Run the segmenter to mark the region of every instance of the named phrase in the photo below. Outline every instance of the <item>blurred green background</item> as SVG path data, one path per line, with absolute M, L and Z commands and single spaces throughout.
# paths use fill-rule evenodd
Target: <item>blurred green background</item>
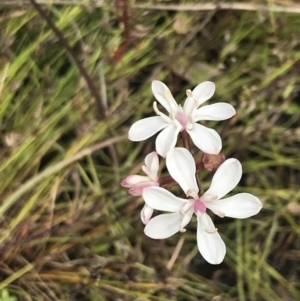
M 40 0 L 38 8 L 23 0 L 0 0 L 0 272 L 0 301 L 24 300 L 69 301 L 136 300 L 223 301 L 230 300 L 253 301 L 257 300 L 278 301 L 300 300 L 300 226 L 300 152 L 300 7 L 298 1 L 278 0 L 220 1 L 134 1 Z M 259 197 L 265 206 L 258 216 L 244 220 L 213 218 L 227 246 L 227 254 L 222 265 L 212 266 L 204 261 L 196 248 L 196 220 L 189 224 L 186 234 L 178 234 L 166 240 L 151 240 L 144 235 L 140 214 L 144 200 L 132 196 L 118 183 L 128 175 L 139 173 L 145 156 L 154 148 L 154 138 L 141 143 L 130 142 L 126 137 L 132 123 L 143 117 L 153 115 L 151 85 L 153 78 L 165 82 L 179 103 L 185 99 L 185 91 L 206 80 L 216 82 L 216 93 L 209 103 L 228 102 L 236 108 L 238 114 L 227 122 L 206 122 L 221 134 L 225 156 L 238 158 L 243 166 L 243 178 L 234 192 L 249 192 Z M 212 172 L 199 175 L 204 189 L 209 186 Z M 182 247 L 174 264 L 169 260 L 183 241 Z M 174 186 L 173 191 L 181 197 L 183 192 Z M 79 70 L 76 60 L 85 69 Z M 162 176 L 166 172 L 162 162 Z M 195 150 L 196 159 L 201 155 Z

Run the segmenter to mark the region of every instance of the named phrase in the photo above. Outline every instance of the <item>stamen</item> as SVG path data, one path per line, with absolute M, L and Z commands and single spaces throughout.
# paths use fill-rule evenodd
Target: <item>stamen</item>
M 180 211 L 180 214 L 184 215 L 183 216 L 187 214 L 190 209 L 194 206 L 194 201 L 190 200 L 188 202 L 184 204 L 184 205 Z
M 189 88 L 187 91 L 186 89 L 186 95 L 189 97 L 193 98 L 193 99 L 195 102 L 197 109 L 200 105 L 198 99 L 192 92 Z
M 182 216 L 186 215 L 186 214 L 188 210 L 186 210 L 185 206 L 180 210 L 180 213 Z
M 186 95 L 189 97 L 193 98 L 193 94 L 191 90 L 189 89 L 187 90 L 186 91 Z
M 202 200 L 205 202 L 212 202 L 218 200 L 218 196 L 216 195 L 204 195 L 203 197 L 202 195 Z
M 188 190 L 186 194 L 188 197 L 191 197 L 196 200 L 196 199 L 200 198 L 199 197 L 197 192 L 192 190 Z
M 186 232 L 186 229 L 182 228 L 180 228 L 179 231 L 183 233 Z
M 193 118 L 191 114 L 189 114 L 187 118 L 188 118 L 188 122 L 193 124 L 194 123 Z
M 193 118 L 191 114 L 190 113 L 187 117 L 188 121 L 186 126 L 184 127 L 188 130 L 192 130 L 193 128 L 194 123 Z
M 169 117 L 173 120 L 175 120 L 175 116 L 174 112 L 170 112 Z
M 153 108 L 156 114 L 159 116 L 161 115 L 161 112 L 158 110 L 157 103 L 155 100 L 153 103 Z
M 156 100 L 154 103 L 153 101 L 153 108 L 156 114 L 164 119 L 166 122 L 171 123 L 172 123 L 172 120 L 166 115 L 158 110 L 157 104 Z
M 210 234 L 214 234 L 214 233 L 218 232 L 218 228 L 213 228 L 215 229 L 205 229 L 206 232 Z

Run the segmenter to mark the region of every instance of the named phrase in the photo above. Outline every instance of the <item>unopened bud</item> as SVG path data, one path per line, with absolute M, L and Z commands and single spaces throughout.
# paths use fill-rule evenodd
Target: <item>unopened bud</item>
M 224 154 L 214 155 L 208 154 L 204 154 L 202 161 L 206 170 L 211 171 L 218 169 L 221 164 L 225 161 L 225 157 Z

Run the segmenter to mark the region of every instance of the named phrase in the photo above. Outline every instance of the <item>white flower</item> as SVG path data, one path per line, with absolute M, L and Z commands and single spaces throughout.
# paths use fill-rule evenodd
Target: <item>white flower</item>
M 135 196 L 141 196 L 144 188 L 149 187 L 155 186 L 159 186 L 159 179 L 158 175 L 159 165 L 159 161 L 158 156 L 156 152 L 152 152 L 146 156 L 145 161 L 145 165 L 142 166 L 142 169 L 147 176 L 134 175 L 130 175 L 123 180 L 122 179 L 121 186 L 129 188 L 129 193 Z M 147 224 L 151 217 L 153 213 L 153 209 L 149 206 L 145 204 L 141 212 L 141 219 L 144 224 Z
M 187 97 L 183 107 L 177 104 L 167 86 L 163 83 L 159 81 L 152 81 L 152 91 L 157 101 L 168 111 L 168 116 L 158 110 L 156 101 L 153 104 L 154 110 L 158 116 L 146 118 L 138 121 L 131 126 L 128 137 L 133 141 L 142 141 L 147 139 L 162 130 L 156 140 L 156 149 L 159 155 L 165 157 L 168 151 L 175 147 L 177 141 L 177 137 L 180 132 L 185 130 L 190 136 L 195 145 L 202 151 L 209 154 L 218 154 L 222 147 L 222 142 L 218 133 L 213 130 L 196 123 L 201 120 L 225 120 L 232 117 L 236 113 L 234 108 L 230 104 L 224 103 L 217 103 L 199 108 L 199 106 L 212 97 L 215 91 L 215 83 L 207 81 L 200 84 L 192 91 L 187 89 Z
M 218 264 L 222 262 L 226 253 L 226 249 L 225 245 L 206 210 L 208 208 L 221 217 L 246 218 L 256 214 L 262 209 L 262 204 L 260 200 L 252 194 L 246 193 L 240 193 L 228 198 L 222 198 L 237 185 L 240 180 L 242 173 L 242 168 L 240 162 L 236 159 L 228 159 L 220 166 L 213 177 L 211 186 L 200 198 L 198 194 L 199 192 L 195 175 L 196 170 L 194 159 L 188 150 L 184 148 L 176 148 L 169 152 L 166 160 L 169 173 L 178 183 L 190 199 L 186 199 L 178 198 L 168 191 L 160 187 L 152 187 L 144 189 L 143 193 L 143 197 L 147 205 L 154 209 L 164 211 L 168 211 L 173 213 L 159 215 L 151 219 L 145 228 L 145 234 L 150 237 L 156 239 L 161 239 L 169 237 L 180 231 L 185 231 L 184 227 L 188 224 L 192 217 L 193 213 L 197 216 L 198 225 L 197 228 L 197 242 L 199 250 L 203 257 L 211 264 Z

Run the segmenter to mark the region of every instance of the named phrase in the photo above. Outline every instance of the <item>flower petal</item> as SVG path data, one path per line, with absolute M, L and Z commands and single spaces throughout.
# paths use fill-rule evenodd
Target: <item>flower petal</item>
M 194 124 L 192 130 L 187 130 L 193 142 L 199 149 L 205 153 L 216 155 L 219 154 L 220 151 L 222 147 L 222 143 L 221 139 L 219 135 L 215 130 L 211 129 L 208 128 L 198 124 Z
M 156 152 L 152 152 L 146 156 L 145 161 L 144 161 L 147 168 L 150 172 L 148 175 L 152 180 L 157 181 L 157 176 L 159 168 L 159 160 L 158 156 Z
M 240 180 L 242 175 L 242 167 L 240 162 L 236 159 L 231 158 L 225 161 L 217 170 L 212 179 L 211 187 L 204 193 L 204 197 L 207 195 L 213 196 L 217 196 L 217 199 L 220 199 L 234 188 L 236 187 Z
M 262 204 L 260 200 L 255 196 L 251 194 L 247 193 L 240 193 L 228 198 L 223 199 L 214 201 L 206 206 L 214 212 L 214 206 L 218 210 L 222 211 L 227 217 L 238 218 L 242 219 L 250 217 L 257 214 L 262 208 Z
M 223 260 L 225 256 L 226 252 L 226 247 L 224 242 L 220 236 L 218 232 L 213 233 L 209 233 L 205 230 L 212 230 L 215 228 L 213 223 L 211 219 L 208 214 L 204 213 L 205 214 L 198 214 L 197 217 L 198 222 L 197 233 L 197 242 L 198 248 L 201 254 L 205 260 L 211 264 L 220 264 Z
M 190 190 L 194 191 L 197 193 L 199 192 L 198 185 L 197 185 L 195 173 L 196 173 L 196 168 L 194 159 L 190 152 L 185 148 L 175 148 L 168 152 L 166 159 L 166 165 L 169 172 L 171 176 L 180 186 L 186 194 Z
M 177 137 L 180 130 L 180 128 L 175 126 L 174 124 L 171 124 L 165 128 L 158 136 L 156 140 L 156 149 L 157 153 L 163 157 L 166 157 L 167 152 L 175 147 L 177 141 Z
M 192 114 L 193 118 L 194 117 L 192 113 L 197 110 L 195 100 L 191 97 L 187 97 L 185 102 L 183 108 L 184 111 L 187 116 Z
M 153 80 L 155 81 L 152 81 L 152 92 L 154 96 L 161 105 L 170 113 L 172 110 L 172 108 L 173 106 L 178 107 L 178 106 L 172 95 L 170 90 L 169 89 L 163 82 L 157 80 Z M 172 98 L 174 100 L 168 100 L 166 97 L 166 93 L 173 97 Z M 170 101 L 172 101 L 172 105 L 171 105 Z
M 148 223 L 152 216 L 154 210 L 152 209 L 154 208 L 152 208 L 146 204 L 145 204 L 142 210 L 141 211 L 141 218 L 142 222 L 146 225 Z
M 140 120 L 134 123 L 129 130 L 128 137 L 129 140 L 134 141 L 142 141 L 147 139 L 155 134 L 159 131 L 165 128 L 168 124 L 163 118 L 159 116 L 154 116 L 156 117 L 151 117 L 143 119 Z
M 180 213 L 169 213 L 167 214 L 162 214 L 155 217 L 150 220 L 146 226 L 144 230 L 144 233 L 149 237 L 155 239 L 164 239 L 169 237 L 173 235 L 178 232 L 179 232 L 180 228 L 180 224 L 182 219 L 182 217 Z
M 212 97 L 215 91 L 215 85 L 214 83 L 209 81 L 206 81 L 201 83 L 197 86 L 195 88 L 192 92 L 198 99 L 198 106 L 199 106 Z
M 163 188 L 159 187 L 150 187 L 144 189 L 142 195 L 147 205 L 154 209 L 163 211 L 176 212 L 180 212 L 180 211 L 185 204 L 186 204 L 187 200 L 179 198 L 175 196 L 170 192 Z
M 236 114 L 236 112 L 232 105 L 231 105 L 227 103 L 215 103 L 217 104 L 208 105 L 201 107 L 197 110 L 194 119 L 195 123 L 196 122 L 200 120 L 214 120 L 216 121 L 229 119 L 230 118 Z

